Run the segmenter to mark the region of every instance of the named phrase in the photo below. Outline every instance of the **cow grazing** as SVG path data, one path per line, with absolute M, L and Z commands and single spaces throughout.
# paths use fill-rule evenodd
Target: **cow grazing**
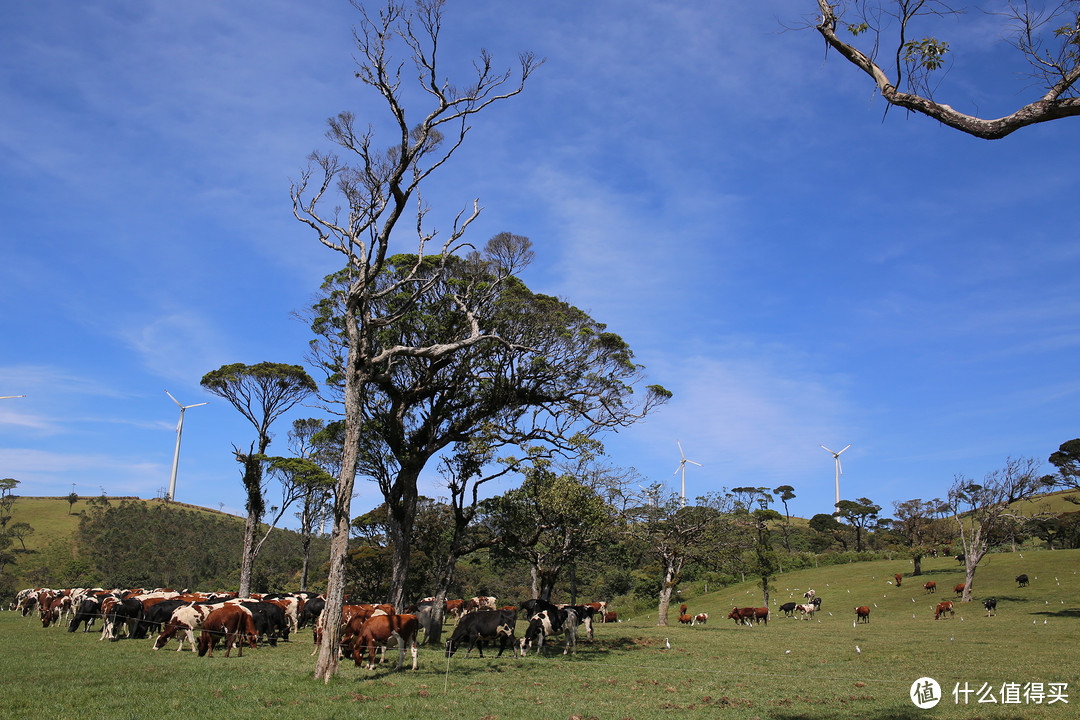
M 484 640 L 500 640 L 500 648 L 497 656 L 501 657 L 508 641 L 513 649 L 514 657 L 518 657 L 518 647 L 515 639 L 516 611 L 498 610 L 480 610 L 464 615 L 446 644 L 446 656 L 451 657 L 462 644 L 467 644 L 466 659 L 474 647 L 478 650 L 480 657 L 484 657 L 482 650 Z
M 401 670 L 404 661 L 406 645 L 410 648 L 412 659 L 412 669 L 416 670 L 418 665 L 417 652 L 417 637 L 419 626 L 417 618 L 411 614 L 389 615 L 382 614 L 370 617 L 360 628 L 352 644 L 353 659 L 358 668 L 363 664 L 363 653 L 366 648 L 368 655 L 368 669 L 374 671 L 376 647 L 384 647 L 392 637 L 396 639 L 399 647 L 399 659 L 395 670 Z
M 680 624 L 692 624 L 693 618 L 687 614 L 683 614 L 679 616 L 678 620 Z
M 320 617 L 325 606 L 325 598 L 318 596 L 310 598 L 305 602 L 301 611 L 298 617 L 297 626 L 299 628 L 305 627 L 308 623 L 316 623 Z
M 1015 578 L 1016 582 L 1018 583 L 1018 587 L 1027 587 L 1029 584 L 1029 577 L 1025 574 L 1021 574 Z
M 939 619 L 943 615 L 947 612 L 951 616 L 955 616 L 954 605 L 952 601 L 944 601 L 937 604 L 934 615 L 935 620 Z
M 861 621 L 866 623 L 870 623 L 870 608 L 867 606 L 860 606 L 855 608 L 856 616 L 856 623 Z
M 767 626 L 769 615 L 769 608 L 767 607 L 754 608 L 753 620 L 754 618 L 755 623 L 759 623 L 764 622 Z
M 244 643 L 253 648 L 257 648 L 257 636 L 251 612 L 245 608 L 238 605 L 226 604 L 211 611 L 203 623 L 201 635 L 198 642 L 198 657 L 213 656 L 213 650 L 219 639 L 225 639 L 225 656 L 228 657 L 234 642 L 238 647 L 238 656 L 242 656 Z
M 997 599 L 993 597 L 987 599 L 983 601 L 984 608 L 988 611 L 988 618 L 992 615 L 996 615 Z
M 924 589 L 926 593 L 936 593 L 936 581 L 929 581 L 924 584 Z
M 741 608 L 735 607 L 728 616 L 728 619 L 733 619 L 738 624 L 745 624 L 750 625 L 756 609 L 751 607 L 747 608 Z
M 800 618 L 809 620 L 813 618 L 813 616 L 817 609 L 816 605 L 812 603 L 807 603 L 803 604 L 796 605 L 796 611 L 800 613 Z
M 215 607 L 204 604 L 191 604 L 181 606 L 175 609 L 153 645 L 154 650 L 163 648 L 171 638 L 176 637 L 179 643 L 177 651 L 182 651 L 185 637 L 189 642 L 191 651 L 195 652 L 197 648 L 194 632 L 202 629 L 205 621 Z
M 608 611 L 604 613 L 603 622 L 606 623 L 621 622 L 618 618 L 617 611 Z
M 75 606 L 75 610 L 68 627 L 68 632 L 76 632 L 80 623 L 84 624 L 84 632 L 89 632 L 91 626 L 101 612 L 101 599 L 93 595 L 85 595 L 80 598 Z
M 789 602 L 780 606 L 780 610 L 784 612 L 786 617 L 793 617 L 798 603 L 793 602 Z
M 903 578 L 902 574 L 898 573 L 897 572 L 894 576 L 896 587 L 901 587 L 902 583 L 902 578 Z
M 814 589 L 808 589 L 802 596 L 809 601 L 813 599 L 816 593 Z
M 565 634 L 565 640 L 564 655 L 576 650 L 577 627 L 579 620 L 576 613 L 572 608 L 565 609 L 545 610 L 538 613 L 531 618 L 525 634 L 520 643 L 522 656 L 526 654 L 530 645 L 536 645 L 536 654 L 541 654 L 546 638 L 554 635 Z
M 686 603 L 684 603 L 680 605 L 680 615 L 684 615 L 687 614 L 688 607 Z
M 126 626 L 126 635 L 130 638 L 134 638 L 138 626 L 143 617 L 143 603 L 133 596 L 126 599 L 120 600 L 112 604 L 110 609 L 106 610 L 103 603 L 103 611 L 107 612 L 102 638 L 109 637 L 110 641 L 116 641 L 120 639 L 119 632 L 121 626 Z
M 957 597 L 962 596 L 966 587 L 966 583 L 962 583 L 954 586 L 954 592 Z
M 692 625 L 701 624 L 706 624 L 708 620 L 708 613 L 700 613 L 695 615 L 693 620 Z

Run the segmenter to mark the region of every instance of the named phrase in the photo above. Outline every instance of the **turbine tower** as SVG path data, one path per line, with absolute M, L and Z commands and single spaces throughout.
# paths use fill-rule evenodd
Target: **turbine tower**
M 176 431 L 177 435 L 169 489 L 167 499 L 172 502 L 174 497 L 182 430 L 185 410 L 190 408 L 208 404 L 205 402 L 184 406 L 178 401 L 166 389 L 166 393 L 180 408 L 180 416 Z
M 688 462 L 701 467 L 701 463 L 687 459 L 681 446 L 681 442 L 677 441 L 677 443 L 680 450 L 681 458 L 680 462 L 673 476 L 681 472 L 681 503 L 684 508 L 686 503 L 685 484 L 685 467 Z
M 835 462 L 835 506 L 834 508 L 838 513 L 839 509 L 840 494 L 839 487 L 839 478 L 842 474 L 841 462 L 839 456 L 851 446 L 851 443 L 838 452 L 835 452 L 823 445 L 820 446 L 833 455 Z

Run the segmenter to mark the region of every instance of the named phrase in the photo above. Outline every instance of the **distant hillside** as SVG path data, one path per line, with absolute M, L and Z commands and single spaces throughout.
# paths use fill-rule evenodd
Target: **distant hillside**
M 77 528 L 83 512 L 88 507 L 87 502 L 98 498 L 82 497 L 71 506 L 65 497 L 45 497 L 19 496 L 12 507 L 12 518 L 8 523 L 27 522 L 35 531 L 25 539 L 26 550 L 30 552 L 38 551 L 50 544 L 53 540 L 73 535 Z M 169 502 L 170 506 L 221 517 L 230 517 L 242 521 L 236 516 L 199 506 L 178 502 Z M 165 501 L 159 499 L 145 500 L 131 496 L 107 498 L 111 504 L 138 501 L 150 506 L 161 504 Z M 21 551 L 21 545 L 16 541 L 14 547 Z

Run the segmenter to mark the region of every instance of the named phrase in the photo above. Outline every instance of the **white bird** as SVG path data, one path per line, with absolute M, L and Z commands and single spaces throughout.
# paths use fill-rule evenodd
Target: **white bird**
M 965 621 L 964 620 L 963 616 L 961 616 L 960 619 L 961 622 Z
M 1045 618 L 1044 620 L 1044 625 L 1048 624 L 1047 623 L 1047 621 Z
M 671 649 L 671 646 L 668 638 L 665 638 L 665 642 L 666 646 L 667 649 Z
M 913 619 L 916 619 L 916 615 L 914 613 L 912 616 Z
M 861 655 L 861 650 L 859 646 L 857 644 L 855 647 L 856 652 Z
M 875 604 L 877 603 L 873 603 L 874 607 L 876 608 L 879 607 Z
M 950 641 L 951 643 L 954 642 L 954 637 L 950 637 Z
M 834 615 L 830 612 L 829 611 L 829 616 L 831 617 Z
M 912 602 L 914 603 L 916 602 L 915 598 L 912 598 Z
M 789 655 L 791 652 L 791 650 L 786 650 L 785 653 L 787 655 Z

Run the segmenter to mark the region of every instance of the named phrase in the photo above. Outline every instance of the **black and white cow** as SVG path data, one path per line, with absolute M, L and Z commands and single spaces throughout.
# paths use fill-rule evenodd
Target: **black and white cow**
M 129 638 L 134 637 L 140 621 L 142 620 L 144 611 L 142 602 L 136 598 L 130 597 L 115 603 L 107 613 L 102 638 L 108 637 L 112 642 L 120 639 L 119 633 L 121 626 L 126 625 L 126 633 Z
M 461 645 L 467 645 L 466 659 L 474 647 L 479 651 L 479 655 L 483 658 L 483 641 L 499 639 L 500 645 L 498 656 L 501 656 L 509 641 L 514 653 L 514 658 L 518 657 L 518 647 L 515 638 L 516 610 L 476 610 L 462 616 L 446 644 L 446 656 L 451 657 Z
M 554 635 L 565 634 L 564 656 L 572 651 L 576 652 L 577 627 L 579 619 L 575 610 L 568 608 L 566 609 L 544 610 L 538 613 L 531 618 L 525 635 L 520 642 L 522 655 L 527 654 L 529 646 L 535 645 L 537 655 L 541 653 L 546 638 Z

